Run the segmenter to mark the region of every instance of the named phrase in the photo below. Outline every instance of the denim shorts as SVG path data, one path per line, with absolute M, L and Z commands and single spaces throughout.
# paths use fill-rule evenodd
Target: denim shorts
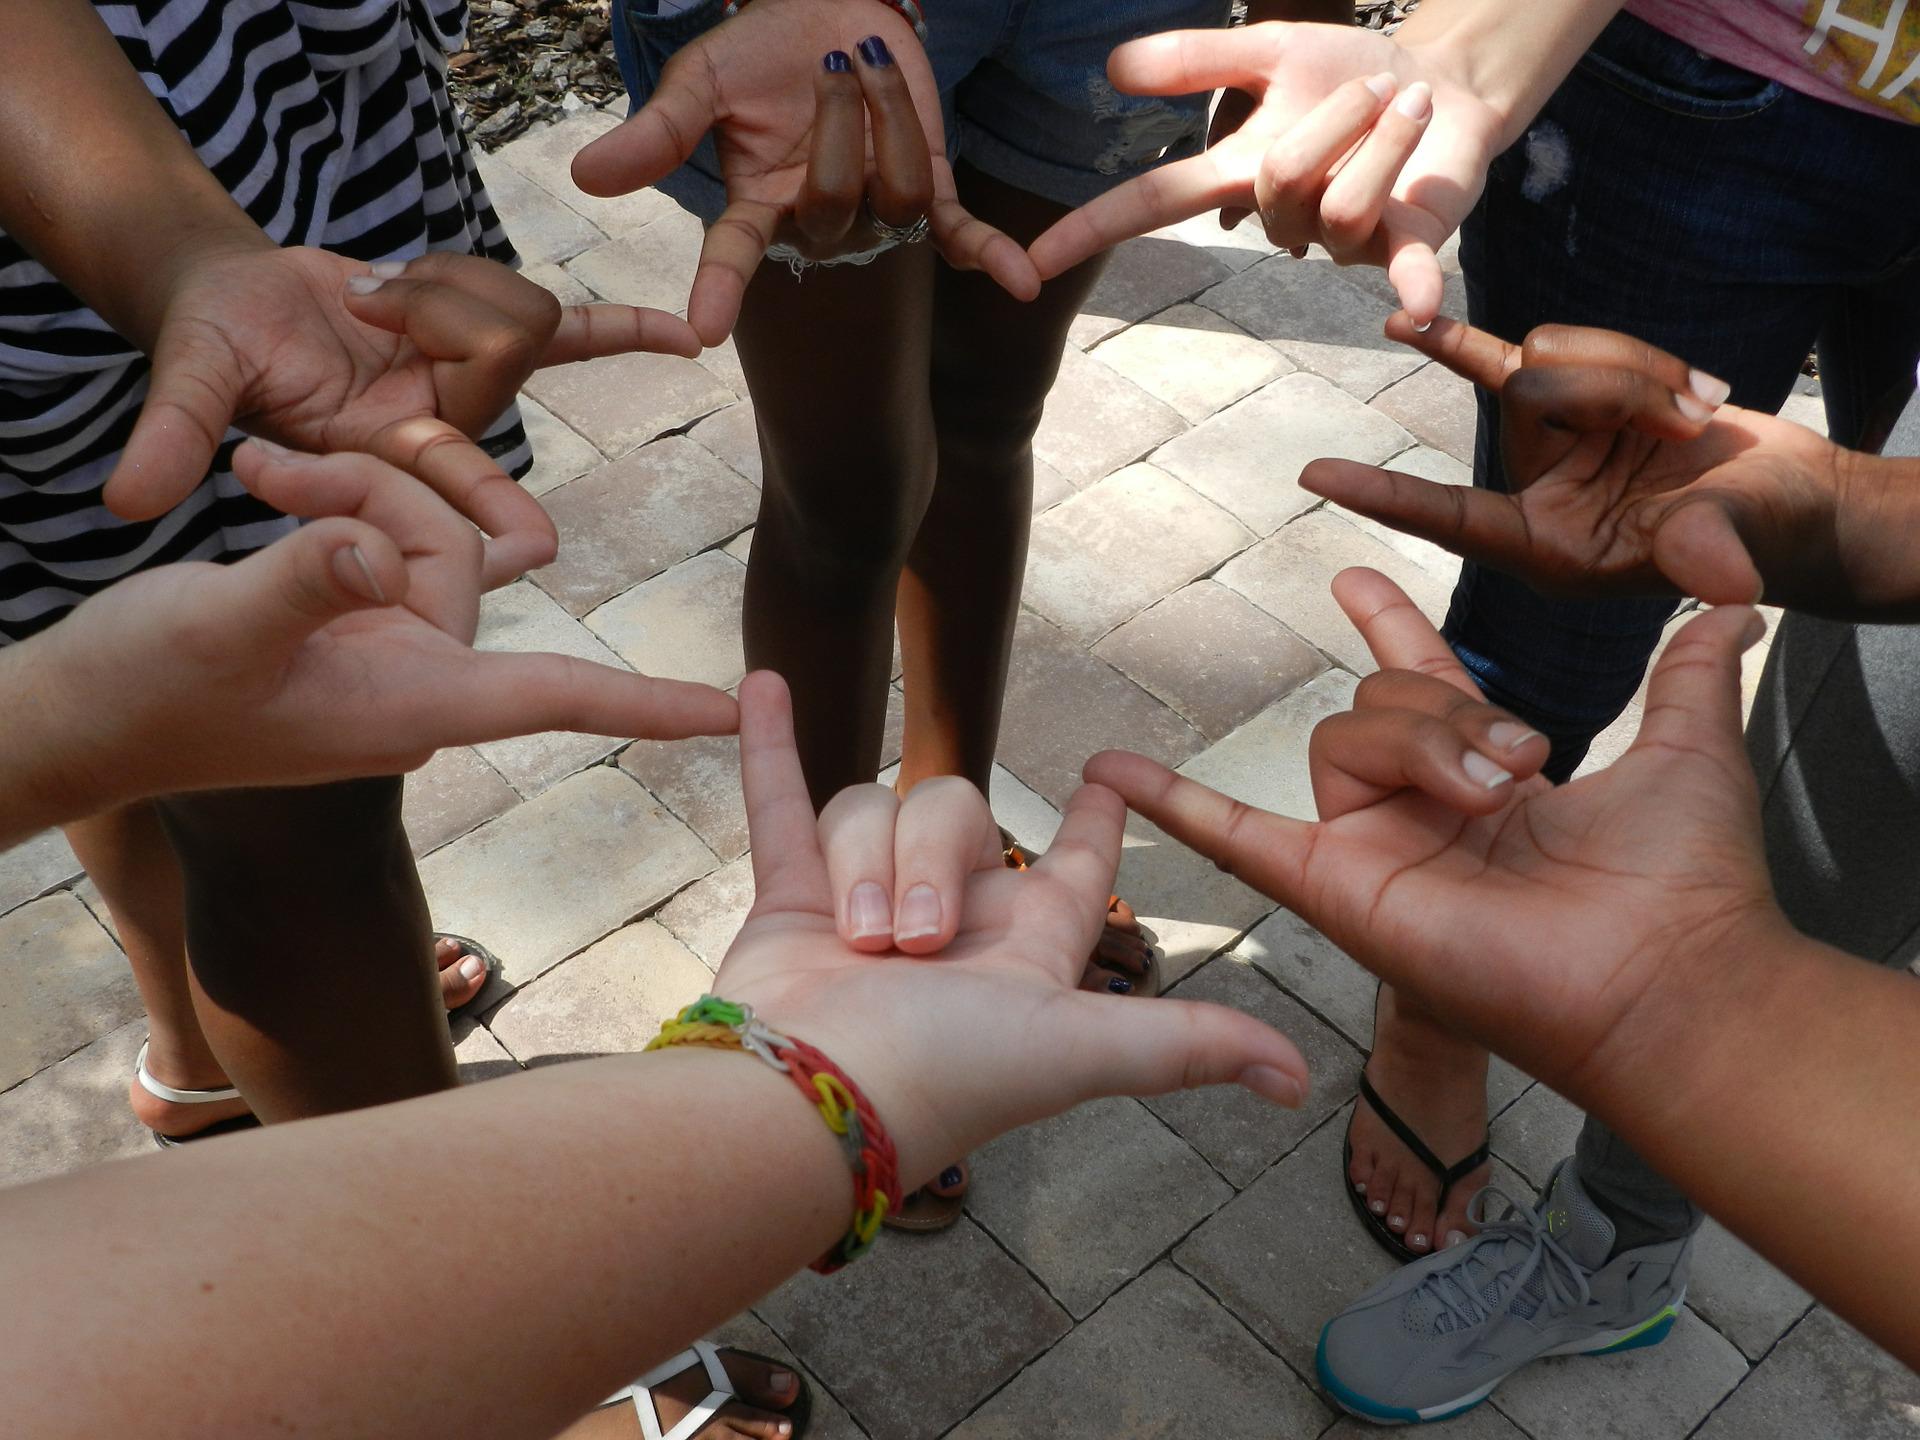
M 1106 60 L 1117 44 L 1170 29 L 1220 27 L 1227 23 L 1231 0 L 949 0 L 929 7 L 928 55 L 941 93 L 949 159 L 964 162 L 1004 183 L 1071 208 L 1161 164 L 1203 151 L 1211 94 L 1166 98 L 1129 96 L 1117 92 L 1106 77 Z M 613 0 L 625 23 L 613 26 L 622 72 L 635 108 L 651 95 L 674 52 L 721 21 L 725 0 L 703 0 L 664 15 L 659 0 Z M 711 134 L 687 163 L 657 187 L 709 225 L 718 218 L 726 202 Z

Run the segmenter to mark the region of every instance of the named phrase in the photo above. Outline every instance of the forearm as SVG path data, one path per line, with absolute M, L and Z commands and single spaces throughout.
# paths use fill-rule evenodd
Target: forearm
M 1620 10 L 1624 0 L 1529 0 L 1525 5 L 1506 0 L 1425 0 L 1393 37 L 1434 70 L 1451 77 L 1493 108 L 1503 118 L 1502 146 L 1516 141 L 1592 42 Z
M 852 1187 L 839 1144 L 788 1079 L 742 1054 L 682 1050 L 574 1064 L 383 1108 L 277 1127 L 0 1193 L 0 1333 L 0 1392 L 10 1396 L 9 1431 L 24 1436 L 253 1434 L 280 1416 L 309 1436 L 465 1434 L 545 1437 L 821 1255 L 848 1225 Z M 201 1373 L 216 1355 L 219 1384 L 180 1387 L 179 1375 Z M 483 1198 L 477 1211 L 451 1202 L 462 1192 Z
M 208 171 L 147 90 L 88 0 L 37 0 L 9 11 L 7 40 L 0 52 L 0 224 L 72 291 L 136 344 L 148 344 L 157 328 L 166 275 L 182 255 L 203 244 L 271 245 Z
M 1887 623 L 1920 621 L 1920 459 L 1883 457 L 1841 450 L 1835 528 L 1837 575 L 1826 587 L 1832 594 L 1810 596 L 1804 608 L 1838 618 Z M 1778 590 L 1767 575 L 1769 600 Z

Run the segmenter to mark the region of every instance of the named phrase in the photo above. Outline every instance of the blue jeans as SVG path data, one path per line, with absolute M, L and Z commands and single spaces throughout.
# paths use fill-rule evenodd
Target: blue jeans
M 1462 258 L 1472 322 L 1516 343 L 1539 324 L 1564 323 L 1617 329 L 1649 341 L 1730 382 L 1734 403 L 1774 412 L 1787 399 L 1804 359 L 1817 343 L 1831 435 L 1854 448 L 1877 448 L 1914 387 L 1920 352 L 1920 127 L 1838 107 L 1704 55 L 1625 14 L 1611 24 L 1519 142 L 1493 163 L 1485 196 L 1462 231 Z M 1548 776 L 1567 779 L 1593 740 L 1631 701 L 1674 604 L 1666 599 L 1588 602 L 1542 597 L 1512 577 L 1464 565 L 1444 633 L 1491 699 L 1521 715 L 1554 741 Z M 1474 483 L 1504 490 L 1497 402 L 1480 393 Z

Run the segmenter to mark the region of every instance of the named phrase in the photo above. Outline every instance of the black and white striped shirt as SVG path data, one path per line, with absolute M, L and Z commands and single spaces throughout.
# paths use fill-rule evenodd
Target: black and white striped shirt
M 465 38 L 466 0 L 96 0 L 96 8 L 151 91 L 206 164 L 257 224 L 281 244 L 322 246 L 360 260 L 413 257 L 429 249 L 466 251 L 513 264 L 516 258 L 480 181 L 446 86 L 446 58 Z M 229 558 L 256 550 L 294 525 L 248 494 L 227 469 L 239 434 L 229 434 L 206 481 L 183 504 L 153 522 L 124 522 L 106 512 L 99 498 L 147 390 L 147 361 L 0 231 L 0 644 L 46 627 L 85 596 L 136 570 L 180 560 Z M 531 459 L 516 413 L 509 412 L 482 442 L 512 473 L 522 473 Z

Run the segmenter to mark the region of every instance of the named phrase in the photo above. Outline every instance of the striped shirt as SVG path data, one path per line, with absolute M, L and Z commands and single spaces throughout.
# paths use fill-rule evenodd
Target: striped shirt
M 518 263 L 475 168 L 446 85 L 447 57 L 465 38 L 466 0 L 96 0 L 96 9 L 141 77 L 202 160 L 256 223 L 280 244 L 321 246 L 365 262 L 450 249 Z M 295 525 L 244 491 L 228 467 L 240 434 L 230 431 L 205 482 L 182 504 L 153 522 L 124 522 L 105 511 L 100 497 L 146 393 L 148 362 L 0 231 L 0 645 L 48 626 L 87 595 L 136 570 L 181 560 L 234 558 L 269 544 Z M 532 459 L 516 412 L 509 411 L 481 443 L 513 473 L 522 474 Z

